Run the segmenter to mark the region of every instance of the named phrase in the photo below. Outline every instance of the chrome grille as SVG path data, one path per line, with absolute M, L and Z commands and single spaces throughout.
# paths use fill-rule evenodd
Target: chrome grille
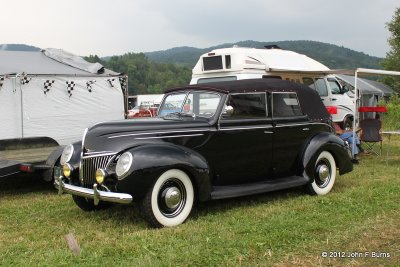
M 83 186 L 87 188 L 92 188 L 94 183 L 96 183 L 95 177 L 96 171 L 96 170 L 100 168 L 105 169 L 108 164 L 113 157 L 115 155 L 105 155 L 107 156 L 102 156 L 83 158 L 82 160 L 82 164 L 80 170 L 80 178 L 82 182 L 83 180 Z

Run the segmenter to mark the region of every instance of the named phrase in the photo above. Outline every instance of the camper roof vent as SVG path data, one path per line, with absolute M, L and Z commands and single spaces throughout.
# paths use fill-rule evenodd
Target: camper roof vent
M 264 47 L 267 49 L 281 49 L 278 45 L 272 44 L 274 45 L 265 45 Z

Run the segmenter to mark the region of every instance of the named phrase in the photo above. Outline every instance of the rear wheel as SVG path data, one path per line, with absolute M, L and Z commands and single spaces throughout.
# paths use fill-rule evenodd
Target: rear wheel
M 307 187 L 309 193 L 313 195 L 324 195 L 330 192 L 334 184 L 336 176 L 336 164 L 334 159 L 331 153 L 326 151 L 322 151 L 319 155 L 315 163 L 313 173 L 314 171 L 314 179 L 313 183 L 309 184 Z
M 183 223 L 186 220 L 190 213 L 194 202 L 194 192 L 192 183 L 187 174 L 180 170 L 176 169 L 172 169 L 163 173 L 157 180 L 153 187 L 148 192 L 142 202 L 142 210 L 145 220 L 153 227 L 169 227 L 176 226 Z

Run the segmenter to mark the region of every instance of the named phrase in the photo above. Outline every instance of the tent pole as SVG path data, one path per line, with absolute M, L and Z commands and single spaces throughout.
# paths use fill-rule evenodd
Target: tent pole
M 22 138 L 24 138 L 24 121 L 23 104 L 23 94 L 22 90 L 21 81 L 19 84 L 20 96 L 20 100 L 21 106 L 20 104 L 21 110 L 21 130 Z M 17 77 L 20 75 L 18 74 L 17 73 L 15 81 L 16 80 L 17 82 Z
M 355 72 L 355 84 L 354 82 L 355 88 L 355 105 L 352 131 L 352 152 L 353 160 L 355 157 L 355 149 L 356 145 L 355 140 L 356 129 L 356 125 L 358 125 L 358 101 L 359 103 L 358 92 L 357 84 L 358 76 L 358 68 Z

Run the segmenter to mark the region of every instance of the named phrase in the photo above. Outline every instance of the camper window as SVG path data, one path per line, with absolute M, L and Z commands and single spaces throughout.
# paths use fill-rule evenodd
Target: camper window
M 321 97 L 322 96 L 328 96 L 328 89 L 326 85 L 325 80 L 322 78 L 317 78 L 315 81 L 315 88 Z M 309 87 L 313 88 L 312 86 Z
M 230 69 L 231 67 L 231 57 L 230 55 L 226 55 L 225 58 L 225 65 L 226 69 Z
M 210 57 L 204 57 L 203 60 L 203 65 L 204 71 L 214 70 L 223 69 L 222 58 L 221 56 L 212 56 Z
M 235 76 L 228 76 L 224 77 L 218 77 L 204 78 L 200 78 L 197 83 L 198 84 L 202 84 L 216 82 L 232 81 L 237 80 L 237 77 Z
M 315 90 L 314 80 L 311 78 L 307 77 L 303 77 L 302 80 L 303 84 L 308 86 Z
M 336 80 L 332 79 L 328 79 L 328 83 L 331 90 L 332 94 L 341 94 L 341 91 L 340 86 Z

